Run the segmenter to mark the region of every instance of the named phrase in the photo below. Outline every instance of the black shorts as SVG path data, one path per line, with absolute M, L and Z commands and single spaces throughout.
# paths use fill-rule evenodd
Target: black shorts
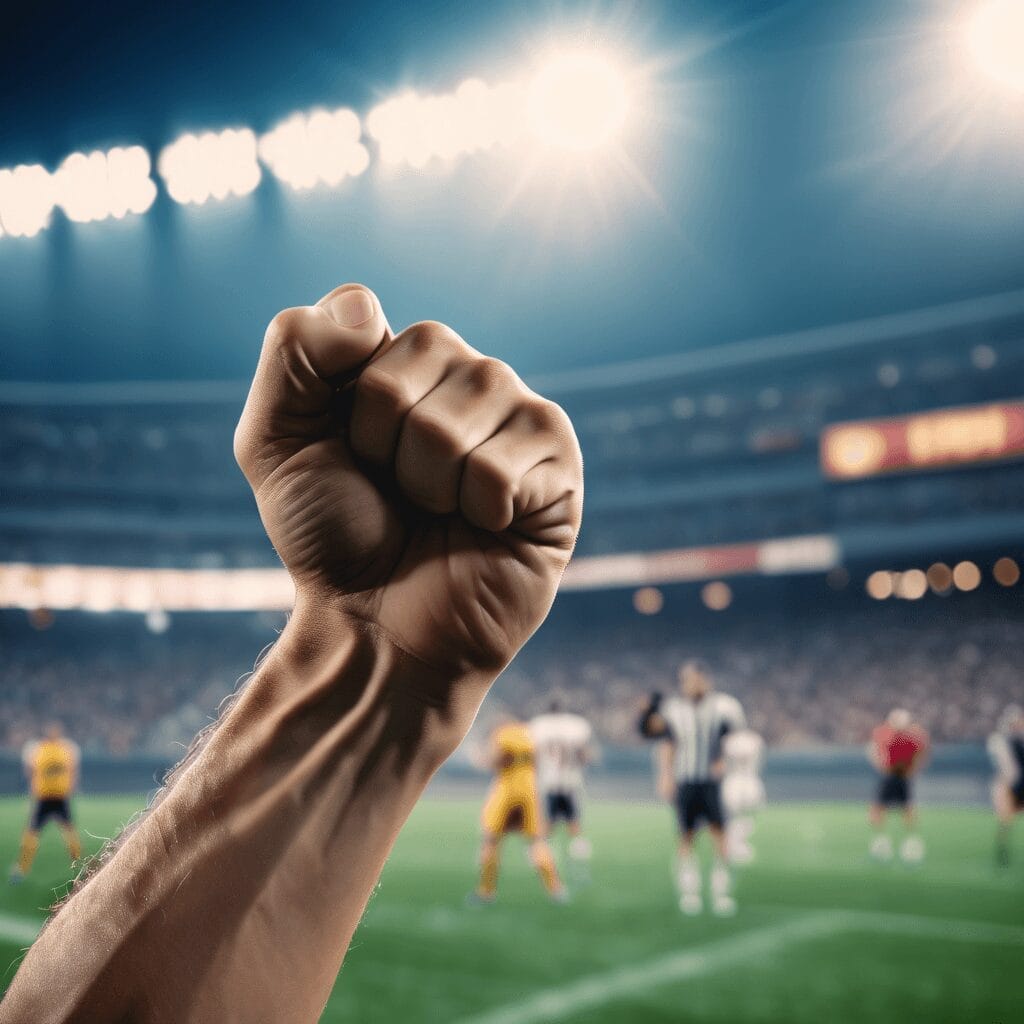
M 575 796 L 569 791 L 551 791 L 546 794 L 546 804 L 548 820 L 553 823 L 562 820 L 569 822 L 575 822 L 578 818 L 578 809 Z
M 1020 778 L 1011 788 L 1011 794 L 1013 798 L 1016 811 L 1024 810 L 1024 778 Z
M 709 825 L 724 827 L 724 818 L 720 793 L 720 782 L 712 780 L 706 781 L 684 782 L 679 784 L 676 795 L 676 808 L 680 831 L 685 832 L 693 832 L 702 822 Z
M 889 774 L 882 777 L 877 794 L 877 803 L 883 806 L 891 806 L 906 807 L 912 800 L 909 778 L 895 774 Z
M 31 819 L 31 828 L 36 831 L 40 831 L 50 818 L 54 818 L 63 824 L 70 825 L 72 820 L 69 800 L 61 798 L 38 799 L 33 809 Z

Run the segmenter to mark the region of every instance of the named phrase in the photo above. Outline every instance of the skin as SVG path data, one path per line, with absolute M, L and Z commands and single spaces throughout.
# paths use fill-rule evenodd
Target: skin
M 579 529 L 582 499 L 582 461 L 571 425 L 562 410 L 529 391 L 507 365 L 480 355 L 448 328 L 428 321 L 394 336 L 373 293 L 346 284 L 313 306 L 286 310 L 271 322 L 235 440 L 235 456 L 252 487 L 265 528 L 297 585 L 295 610 L 282 636 L 214 732 L 200 743 L 157 804 L 58 913 L 26 958 L 0 1011 L 2 1024 L 38 1022 L 313 1022 L 320 1017 L 355 928 L 399 830 L 432 774 L 462 740 L 493 680 L 547 614 Z
M 650 722 L 650 735 L 664 737 L 658 748 L 658 790 L 661 797 L 669 803 L 675 798 L 676 784 L 673 770 L 676 754 L 676 746 L 666 722 L 661 715 L 653 715 Z M 713 689 L 712 680 L 696 665 L 687 663 L 680 668 L 678 677 L 680 692 L 685 699 L 697 702 L 704 699 Z M 725 831 L 722 827 L 708 823 L 707 828 L 714 844 L 717 855 L 723 860 L 727 859 L 727 843 Z M 678 849 L 681 857 L 687 858 L 692 854 L 698 828 L 680 831 Z M 714 778 L 721 779 L 724 773 L 724 760 L 718 759 L 711 767 Z

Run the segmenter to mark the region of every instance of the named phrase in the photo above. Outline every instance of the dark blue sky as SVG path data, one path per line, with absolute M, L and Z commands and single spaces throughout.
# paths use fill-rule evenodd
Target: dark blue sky
M 359 279 L 378 289 L 395 326 L 426 317 L 447 320 L 473 342 L 531 373 L 651 355 L 1016 288 L 1024 285 L 1024 106 L 979 101 L 970 74 L 941 29 L 942 0 L 818 0 L 592 4 L 441 2 L 346 4 L 296 0 L 288 4 L 218 4 L 145 9 L 133 4 L 50 6 L 16 16 L 3 44 L 4 85 L 0 102 L 0 167 L 37 160 L 53 168 L 71 150 L 138 142 L 155 152 L 182 131 L 246 124 L 263 131 L 292 110 L 348 104 L 361 113 L 400 87 L 445 91 L 472 74 L 494 81 L 525 68 L 545 38 L 573 38 L 589 22 L 645 69 L 649 88 L 626 154 L 650 189 L 606 173 L 596 194 L 584 178 L 533 182 L 516 194 L 520 161 L 487 153 L 448 168 L 388 176 L 378 166 L 339 189 L 297 199 L 269 179 L 248 198 L 193 210 L 174 205 L 163 192 L 148 214 L 131 222 L 72 225 L 60 218 L 35 240 L 0 238 L 0 376 L 21 381 L 246 377 L 266 321 L 280 306 L 312 301 L 339 281 Z

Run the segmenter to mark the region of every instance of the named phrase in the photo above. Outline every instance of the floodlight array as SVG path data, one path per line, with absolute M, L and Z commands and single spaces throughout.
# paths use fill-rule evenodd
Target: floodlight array
M 259 157 L 279 180 L 296 190 L 308 190 L 320 184 L 335 188 L 347 177 L 355 177 L 366 171 L 370 161 L 369 152 L 361 142 L 362 128 L 358 116 L 346 107 L 331 111 L 323 110 L 293 114 L 260 137 L 258 147 Z
M 262 179 L 257 157 L 256 137 L 249 128 L 183 135 L 162 150 L 158 160 L 158 170 L 172 199 L 178 203 L 202 205 L 211 200 L 223 200 L 231 196 L 243 196 L 252 192 Z

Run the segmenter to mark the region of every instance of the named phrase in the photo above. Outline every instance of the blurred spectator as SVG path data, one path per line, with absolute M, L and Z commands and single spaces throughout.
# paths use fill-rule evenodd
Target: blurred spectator
M 882 606 L 847 599 L 835 607 L 733 610 L 708 623 L 681 624 L 665 614 L 638 623 L 635 615 L 612 618 L 597 608 L 573 622 L 558 613 L 496 684 L 490 710 L 505 705 L 523 715 L 543 709 L 553 691 L 593 721 L 606 743 L 633 744 L 637 700 L 653 689 L 671 690 L 680 661 L 695 654 L 711 661 L 722 688 L 742 699 L 754 728 L 776 747 L 864 743 L 877 720 L 892 706 L 907 706 L 937 742 L 976 740 L 988 734 L 1000 709 L 1020 696 L 1024 621 L 1014 614 L 1017 594 L 1008 591 L 992 604 L 979 594 Z M 0 689 L 0 748 L 14 753 L 49 717 L 59 717 L 88 753 L 175 755 L 216 713 L 217 706 L 251 667 L 260 648 L 273 641 L 284 616 L 226 614 L 175 616 L 168 634 L 148 634 L 140 617 L 60 614 L 51 630 L 36 632 L 21 613 L 1 615 L 5 652 Z M 577 612 L 590 598 L 572 597 Z

